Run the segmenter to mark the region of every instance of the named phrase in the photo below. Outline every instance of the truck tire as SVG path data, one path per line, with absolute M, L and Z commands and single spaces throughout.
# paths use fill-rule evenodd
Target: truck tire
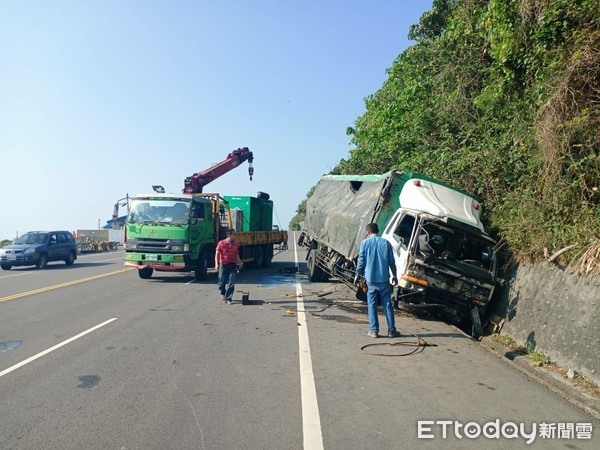
M 323 276 L 323 270 L 317 266 L 316 259 L 316 250 L 311 250 L 308 255 L 307 260 L 307 269 L 308 279 L 312 282 L 318 282 L 322 280 Z
M 141 279 L 149 279 L 151 278 L 153 273 L 153 269 L 148 267 L 144 267 L 146 268 L 138 269 L 138 274 Z
M 6 270 L 6 271 L 10 270 L 12 266 L 9 264 L 1 264 L 0 267 L 3 269 L 1 270 Z
M 483 327 L 481 321 L 479 310 L 475 305 L 470 308 L 470 317 L 472 326 L 471 330 L 471 334 L 474 339 L 480 340 L 483 335 Z
M 263 266 L 265 258 L 263 246 L 256 246 L 254 249 L 254 256 L 253 267 L 258 268 Z
M 273 245 L 271 244 L 266 244 L 263 249 L 264 254 L 263 267 L 267 267 L 271 264 L 273 256 Z
M 204 249 L 200 254 L 198 264 L 195 270 L 195 281 L 203 281 L 207 279 L 208 273 L 208 268 L 207 253 Z

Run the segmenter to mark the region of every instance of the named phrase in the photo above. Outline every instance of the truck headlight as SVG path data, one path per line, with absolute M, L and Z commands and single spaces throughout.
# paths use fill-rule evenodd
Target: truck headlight
M 126 250 L 133 250 L 137 249 L 137 244 L 135 243 L 126 242 L 125 247 Z
M 172 251 L 183 251 L 183 246 L 181 245 L 172 245 L 171 248 Z
M 36 252 L 36 248 L 32 247 L 31 247 L 27 249 L 22 253 L 27 254 L 31 254 Z
M 421 278 L 407 274 L 403 274 L 401 278 L 402 279 L 410 282 L 414 284 L 417 284 L 423 286 L 427 286 L 429 285 L 428 281 L 422 278 Z

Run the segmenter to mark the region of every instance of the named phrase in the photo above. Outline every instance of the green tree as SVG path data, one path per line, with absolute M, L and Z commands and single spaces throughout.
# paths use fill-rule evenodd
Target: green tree
M 595 0 L 434 0 L 431 11 L 424 13 L 419 22 L 411 27 L 409 37 L 417 42 L 398 56 L 387 71 L 388 77 L 380 89 L 365 99 L 365 111 L 347 131 L 354 148 L 331 172 L 339 174 L 381 173 L 394 169 L 420 172 L 470 191 L 484 200 L 486 226 L 499 237 L 503 238 L 517 257 L 535 258 L 578 241 L 582 252 L 600 244 L 600 209 L 600 4 Z M 302 217 L 306 210 L 303 202 L 297 211 Z

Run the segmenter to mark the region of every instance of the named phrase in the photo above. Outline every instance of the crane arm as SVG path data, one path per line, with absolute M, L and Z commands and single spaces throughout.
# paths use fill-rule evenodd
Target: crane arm
M 253 158 L 253 154 L 246 146 L 233 151 L 228 155 L 226 159 L 214 165 L 208 169 L 194 174 L 185 179 L 183 193 L 202 193 L 204 186 L 237 167 L 245 161 L 249 161 L 249 169 L 248 169 L 251 181 L 254 170 L 252 166 Z

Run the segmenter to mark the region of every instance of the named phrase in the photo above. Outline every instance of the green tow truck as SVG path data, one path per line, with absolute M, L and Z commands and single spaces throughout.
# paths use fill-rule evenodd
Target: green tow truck
M 274 255 L 274 248 L 287 241 L 288 236 L 286 231 L 273 230 L 273 204 L 268 194 L 259 192 L 256 197 L 244 196 L 221 196 L 215 193 L 202 193 L 202 188 L 211 181 L 238 166 L 245 161 L 250 161 L 249 173 L 252 180 L 253 170 L 251 166 L 253 155 L 247 148 L 240 148 L 229 154 L 225 160 L 209 169 L 186 178 L 183 194 L 168 194 L 155 185 L 155 193 L 134 196 L 125 227 L 124 241 L 125 253 L 125 265 L 136 267 L 141 279 L 150 279 L 154 271 L 194 272 L 196 280 L 205 280 L 209 269 L 214 267 L 214 254 L 217 243 L 225 237 L 225 231 L 229 228 L 236 229 L 236 240 L 240 245 L 240 257 L 243 262 L 250 262 L 253 267 L 269 266 Z

